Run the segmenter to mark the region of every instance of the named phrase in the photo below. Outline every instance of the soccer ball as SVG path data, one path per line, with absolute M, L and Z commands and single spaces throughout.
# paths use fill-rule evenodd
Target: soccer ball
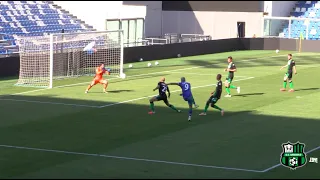
M 276 53 L 279 53 L 279 50 L 277 48 Z
M 143 60 L 143 58 L 140 58 L 140 62 L 144 61 Z
M 122 73 L 124 74 L 120 74 L 120 78 L 125 79 L 126 78 L 126 74 Z
M 157 62 L 156 60 L 155 65 L 159 65 L 158 60 Z
M 150 63 L 148 63 L 147 66 L 150 67 L 153 65 Z
M 181 56 L 181 54 L 178 54 L 177 57 L 180 58 Z
M 129 68 L 132 68 L 134 66 L 131 64 L 129 64 Z
M 290 165 L 293 166 L 297 165 L 298 164 L 298 160 L 295 158 L 291 158 L 289 161 Z

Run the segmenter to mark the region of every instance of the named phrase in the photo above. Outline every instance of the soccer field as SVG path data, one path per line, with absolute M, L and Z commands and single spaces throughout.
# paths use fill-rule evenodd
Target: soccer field
M 282 151 L 282 143 L 299 141 L 306 144 L 307 161 L 311 157 L 320 158 L 320 112 L 319 107 L 320 93 L 319 74 L 320 60 L 319 53 L 301 53 L 282 51 L 277 54 L 273 51 L 235 51 L 224 53 L 161 60 L 159 65 L 148 68 L 145 62 L 133 63 L 133 68 L 128 69 L 128 64 L 124 64 L 127 79 L 109 79 L 108 94 L 103 94 L 101 85 L 94 86 L 88 94 L 83 93 L 92 77 L 85 77 L 56 81 L 53 89 L 39 89 L 14 86 L 18 79 L 0 79 L 0 178 L 320 178 L 320 163 L 309 163 L 293 171 L 279 164 Z M 149 115 L 149 98 L 158 93 L 152 91 L 162 76 L 166 77 L 166 82 L 178 82 L 183 75 L 192 86 L 192 90 L 196 103 L 201 106 L 193 111 L 192 121 L 188 122 L 188 105 L 179 95 L 181 91 L 178 86 L 169 86 L 172 94 L 168 101 L 183 112 L 178 113 L 165 106 L 163 102 L 155 102 L 155 115 Z M 237 67 L 233 84 L 241 87 L 241 93 L 231 90 L 232 98 L 225 98 L 226 91 L 223 87 L 222 97 L 216 104 L 225 110 L 223 118 L 217 110 L 209 108 L 206 116 L 199 116 L 216 84 L 215 76 L 220 72 L 223 82 L 228 74 L 224 70 L 227 66 L 227 56 L 232 56 Z M 279 68 L 287 63 L 287 53 L 292 53 L 296 64 L 298 74 L 293 76 L 295 92 L 280 92 L 285 71 Z

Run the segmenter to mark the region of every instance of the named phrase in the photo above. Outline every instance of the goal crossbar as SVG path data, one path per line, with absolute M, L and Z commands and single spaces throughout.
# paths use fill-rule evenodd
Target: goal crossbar
M 66 33 L 60 33 L 41 36 L 29 37 L 17 37 L 20 56 L 20 66 L 19 79 L 16 85 L 21 86 L 27 86 L 43 88 L 52 88 L 54 85 L 54 80 L 63 79 L 73 77 L 86 76 L 95 74 L 95 68 L 102 63 L 107 67 L 111 69 L 110 76 L 125 77 L 123 71 L 123 30 L 118 30 L 114 31 L 98 31 L 88 32 Z

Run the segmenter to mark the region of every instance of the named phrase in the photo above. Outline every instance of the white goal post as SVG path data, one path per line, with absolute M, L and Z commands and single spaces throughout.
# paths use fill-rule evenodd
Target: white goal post
M 45 88 L 50 88 L 54 87 L 54 80 L 63 79 L 72 77 L 89 76 L 93 76 L 95 73 L 95 68 L 104 63 L 107 68 L 111 68 L 110 75 L 116 77 L 125 78 L 125 74 L 123 72 L 123 30 L 116 30 L 114 31 L 97 31 L 73 33 L 60 33 L 41 36 L 18 37 L 17 40 L 19 48 L 20 58 L 20 66 L 19 79 L 16 85 L 19 86 L 23 86 Z

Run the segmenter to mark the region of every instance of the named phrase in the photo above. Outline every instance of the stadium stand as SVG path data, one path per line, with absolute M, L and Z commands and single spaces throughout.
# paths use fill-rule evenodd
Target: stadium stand
M 320 2 L 318 1 L 297 1 L 297 3 L 295 7 L 291 13 L 291 17 L 304 18 L 319 19 L 320 17 Z M 299 38 L 300 36 L 300 32 L 302 32 L 303 36 L 306 37 L 306 26 L 304 20 L 292 20 L 291 23 L 290 37 L 293 38 Z M 318 40 L 320 35 L 320 22 L 310 21 L 309 25 L 308 26 L 309 39 L 314 40 Z M 286 26 L 283 30 L 283 36 L 287 38 L 289 37 L 289 28 L 287 23 Z
M 64 28 L 64 32 L 71 32 L 94 31 L 93 27 L 86 24 L 82 21 L 78 19 L 67 11 L 56 5 L 51 1 L 0 1 L 0 55 L 9 55 L 18 52 L 18 48 L 15 41 L 18 36 L 40 36 L 44 34 L 53 33 L 60 33 Z

